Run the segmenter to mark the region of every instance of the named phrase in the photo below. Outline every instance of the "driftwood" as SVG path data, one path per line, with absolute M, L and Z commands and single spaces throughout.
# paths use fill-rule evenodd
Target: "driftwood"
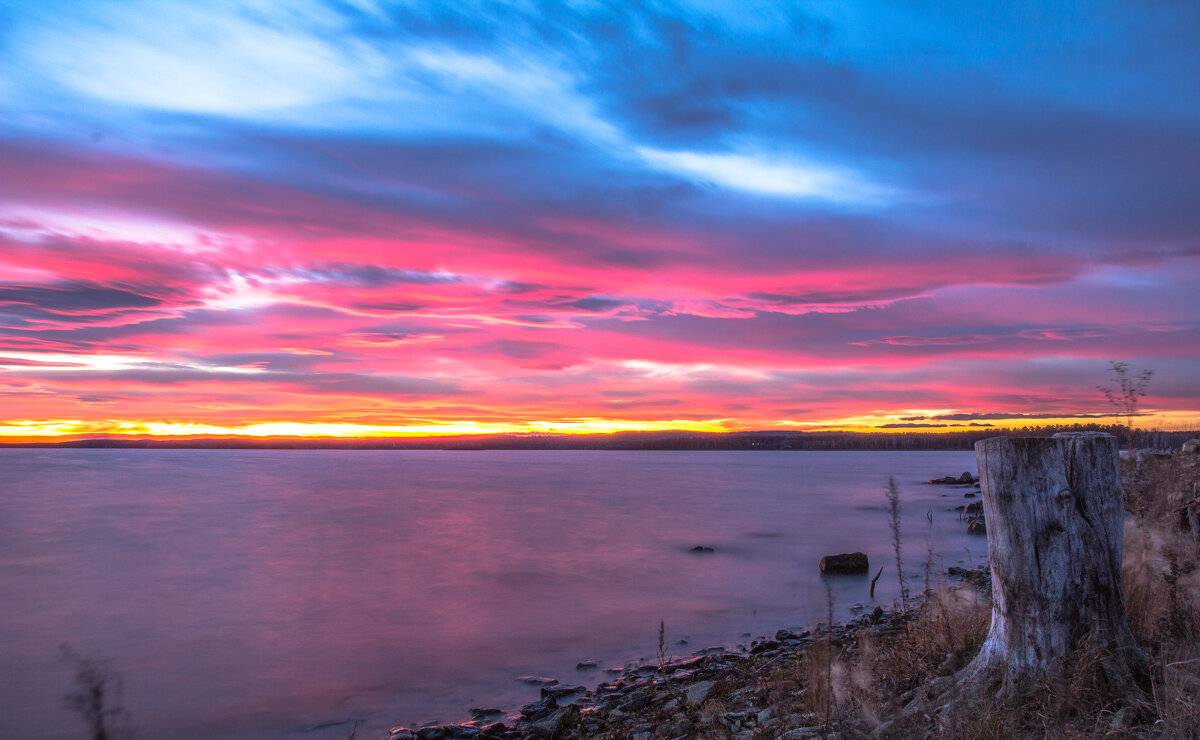
M 966 668 L 936 688 L 937 704 L 947 709 L 957 701 L 975 701 L 985 697 L 1006 702 L 1018 701 L 1059 681 L 1085 681 L 1100 689 L 1116 703 L 1141 704 L 1147 699 L 1151 661 L 1136 642 L 1127 624 L 1121 585 L 1123 502 L 1116 437 L 1098 433 L 1067 433 L 1048 438 L 990 438 L 975 444 L 988 530 L 993 599 L 991 627 L 978 655 Z M 1064 675 L 1086 669 L 1088 676 Z

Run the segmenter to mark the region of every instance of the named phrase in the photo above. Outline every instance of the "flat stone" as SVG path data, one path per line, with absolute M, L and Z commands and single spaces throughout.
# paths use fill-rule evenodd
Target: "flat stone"
M 560 682 L 557 679 L 537 676 L 519 676 L 516 680 L 532 685 L 543 686 L 551 686 L 556 685 Z
M 786 732 L 779 736 L 777 740 L 802 740 L 808 738 L 821 737 L 825 734 L 823 726 L 819 725 L 796 728 Z
M 495 716 L 500 716 L 505 714 L 504 710 L 496 708 L 472 708 L 469 710 L 473 719 L 478 720 L 488 717 Z
M 556 686 L 544 687 L 541 690 L 541 696 L 548 696 L 557 699 L 576 694 L 584 693 L 586 688 L 579 685 L 560 685 Z
M 701 704 L 709 698 L 715 689 L 716 681 L 702 681 L 690 686 L 686 692 L 686 699 L 689 704 L 693 705 L 697 705 Z
M 501 737 L 508 731 L 508 727 L 502 722 L 494 722 L 480 728 L 480 738 L 486 738 Z

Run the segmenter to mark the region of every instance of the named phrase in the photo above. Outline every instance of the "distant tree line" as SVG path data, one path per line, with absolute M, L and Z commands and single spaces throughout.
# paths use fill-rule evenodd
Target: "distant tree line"
M 132 438 L 103 438 L 57 442 L 9 444 L 9 447 L 259 449 L 406 449 L 481 450 L 514 449 L 571 450 L 745 450 L 749 451 L 856 450 L 971 450 L 978 440 L 1000 436 L 1046 436 L 1065 431 L 1096 431 L 1114 434 L 1131 446 L 1166 449 L 1179 447 L 1186 440 L 1200 436 L 1200 431 L 1131 430 L 1125 424 L 1087 424 L 1030 426 L 959 431 L 849 432 L 732 432 L 726 433 L 670 432 L 625 432 L 591 435 L 535 434 L 468 435 L 452 437 L 402 438 L 277 438 L 271 439 L 225 438 L 171 439 Z

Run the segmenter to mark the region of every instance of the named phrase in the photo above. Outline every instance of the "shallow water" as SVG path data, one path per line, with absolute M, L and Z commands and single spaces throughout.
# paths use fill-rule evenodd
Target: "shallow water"
M 64 710 L 62 696 L 72 688 L 72 669 L 60 654 L 64 642 L 124 679 L 123 703 L 142 738 L 344 738 L 353 719 L 362 719 L 359 737 L 376 737 L 390 726 L 467 720 L 469 706 L 517 707 L 538 694 L 514 677 L 531 673 L 594 686 L 601 671 L 576 672 L 576 662 L 592 658 L 605 667 L 654 656 L 659 620 L 665 621 L 668 647 L 679 656 L 711 645 L 735 646 L 780 627 L 808 627 L 825 613 L 827 583 L 841 617 L 857 604 L 871 608 L 867 576 L 822 579 L 816 565 L 822 554 L 861 550 L 886 571 L 875 597 L 888 607 L 898 594 L 884 492 L 889 474 L 900 484 L 906 569 L 917 576 L 932 549 L 942 566 L 983 562 L 987 541 L 967 535 L 951 507 L 962 502 L 963 489 L 921 484 L 924 479 L 976 469 L 970 452 L 777 452 L 10 450 L 0 451 L 0 737 L 82 738 L 83 724 Z M 695 544 L 714 547 L 712 555 L 689 552 Z

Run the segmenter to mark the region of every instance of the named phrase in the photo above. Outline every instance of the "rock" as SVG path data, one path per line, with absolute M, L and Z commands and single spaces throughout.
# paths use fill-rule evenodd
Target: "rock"
M 389 729 L 389 740 L 416 740 L 417 736 L 411 729 L 401 727 Z
M 964 498 L 975 498 L 978 494 L 974 492 L 968 492 L 964 494 Z
M 770 708 L 766 708 L 758 712 L 757 717 L 758 723 L 762 724 L 766 723 L 773 718 L 773 710 Z
M 447 725 L 422 728 L 416 731 L 415 735 L 418 740 L 475 740 L 479 735 L 479 730 L 474 727 L 459 725 Z
M 987 533 L 985 520 L 981 517 L 972 517 L 968 520 L 967 527 L 967 533 L 982 535 Z
M 701 545 L 697 545 L 692 547 L 690 551 L 694 553 L 714 553 L 715 549 L 711 547 Z
M 481 738 L 499 738 L 504 736 L 508 732 L 508 727 L 502 722 L 495 722 L 481 727 L 479 732 Z
M 551 697 L 558 699 L 575 694 L 579 694 L 586 691 L 585 687 L 578 685 L 558 685 L 560 686 L 544 687 L 540 690 L 543 697 Z
M 779 648 L 781 644 L 780 642 L 772 640 L 765 640 L 752 646 L 749 651 L 753 656 L 761 653 Z
M 632 736 L 632 740 L 653 740 L 653 735 L 648 732 L 640 732 L 636 733 Z
M 559 683 L 558 679 L 534 676 L 518 676 L 517 680 L 531 685 L 544 686 L 553 686 Z
M 1136 723 L 1136 711 L 1131 707 L 1126 706 L 1117 711 L 1111 720 L 1111 725 L 1114 729 L 1119 730 L 1131 727 Z
M 1192 439 L 1185 442 L 1182 446 L 1181 451 L 1185 454 L 1196 454 L 1200 453 L 1200 439 Z
M 554 738 L 558 736 L 565 730 L 574 726 L 579 719 L 579 707 L 570 705 L 553 711 L 544 717 L 533 722 L 531 726 L 535 736 L 547 738 Z
M 473 720 L 480 720 L 487 717 L 501 716 L 505 714 L 504 710 L 496 708 L 472 708 L 469 710 Z
M 975 477 L 968 471 L 964 471 L 958 478 L 957 482 L 961 484 L 970 484 L 975 481 Z
M 716 681 L 701 681 L 689 687 L 686 693 L 686 699 L 689 704 L 694 705 L 700 705 L 712 695 L 716 685 Z
M 576 668 L 577 671 L 589 670 L 594 669 L 598 667 L 597 661 L 591 660 L 584 660 L 577 663 Z
M 537 701 L 524 706 L 520 710 L 521 715 L 531 720 L 536 720 L 545 717 L 551 712 L 558 708 L 556 699 L 552 696 L 543 696 Z
M 983 506 L 982 501 L 976 501 L 956 507 L 956 510 L 961 511 L 969 516 L 975 516 L 982 515 L 982 508 Z
M 819 567 L 822 572 L 828 574 L 855 574 L 866 573 L 869 569 L 869 563 L 867 555 L 861 552 L 827 555 L 820 560 Z
M 816 725 L 797 728 L 784 733 L 778 737 L 778 740 L 800 740 L 807 738 L 822 737 L 825 733 L 823 725 Z
M 801 639 L 802 635 L 799 635 L 789 630 L 781 629 L 776 632 L 775 637 L 776 640 L 782 642 L 793 641 L 797 641 Z
M 626 713 L 636 713 L 646 708 L 651 703 L 651 699 L 647 691 L 639 689 L 631 692 L 627 695 L 624 702 L 619 705 L 619 709 Z

